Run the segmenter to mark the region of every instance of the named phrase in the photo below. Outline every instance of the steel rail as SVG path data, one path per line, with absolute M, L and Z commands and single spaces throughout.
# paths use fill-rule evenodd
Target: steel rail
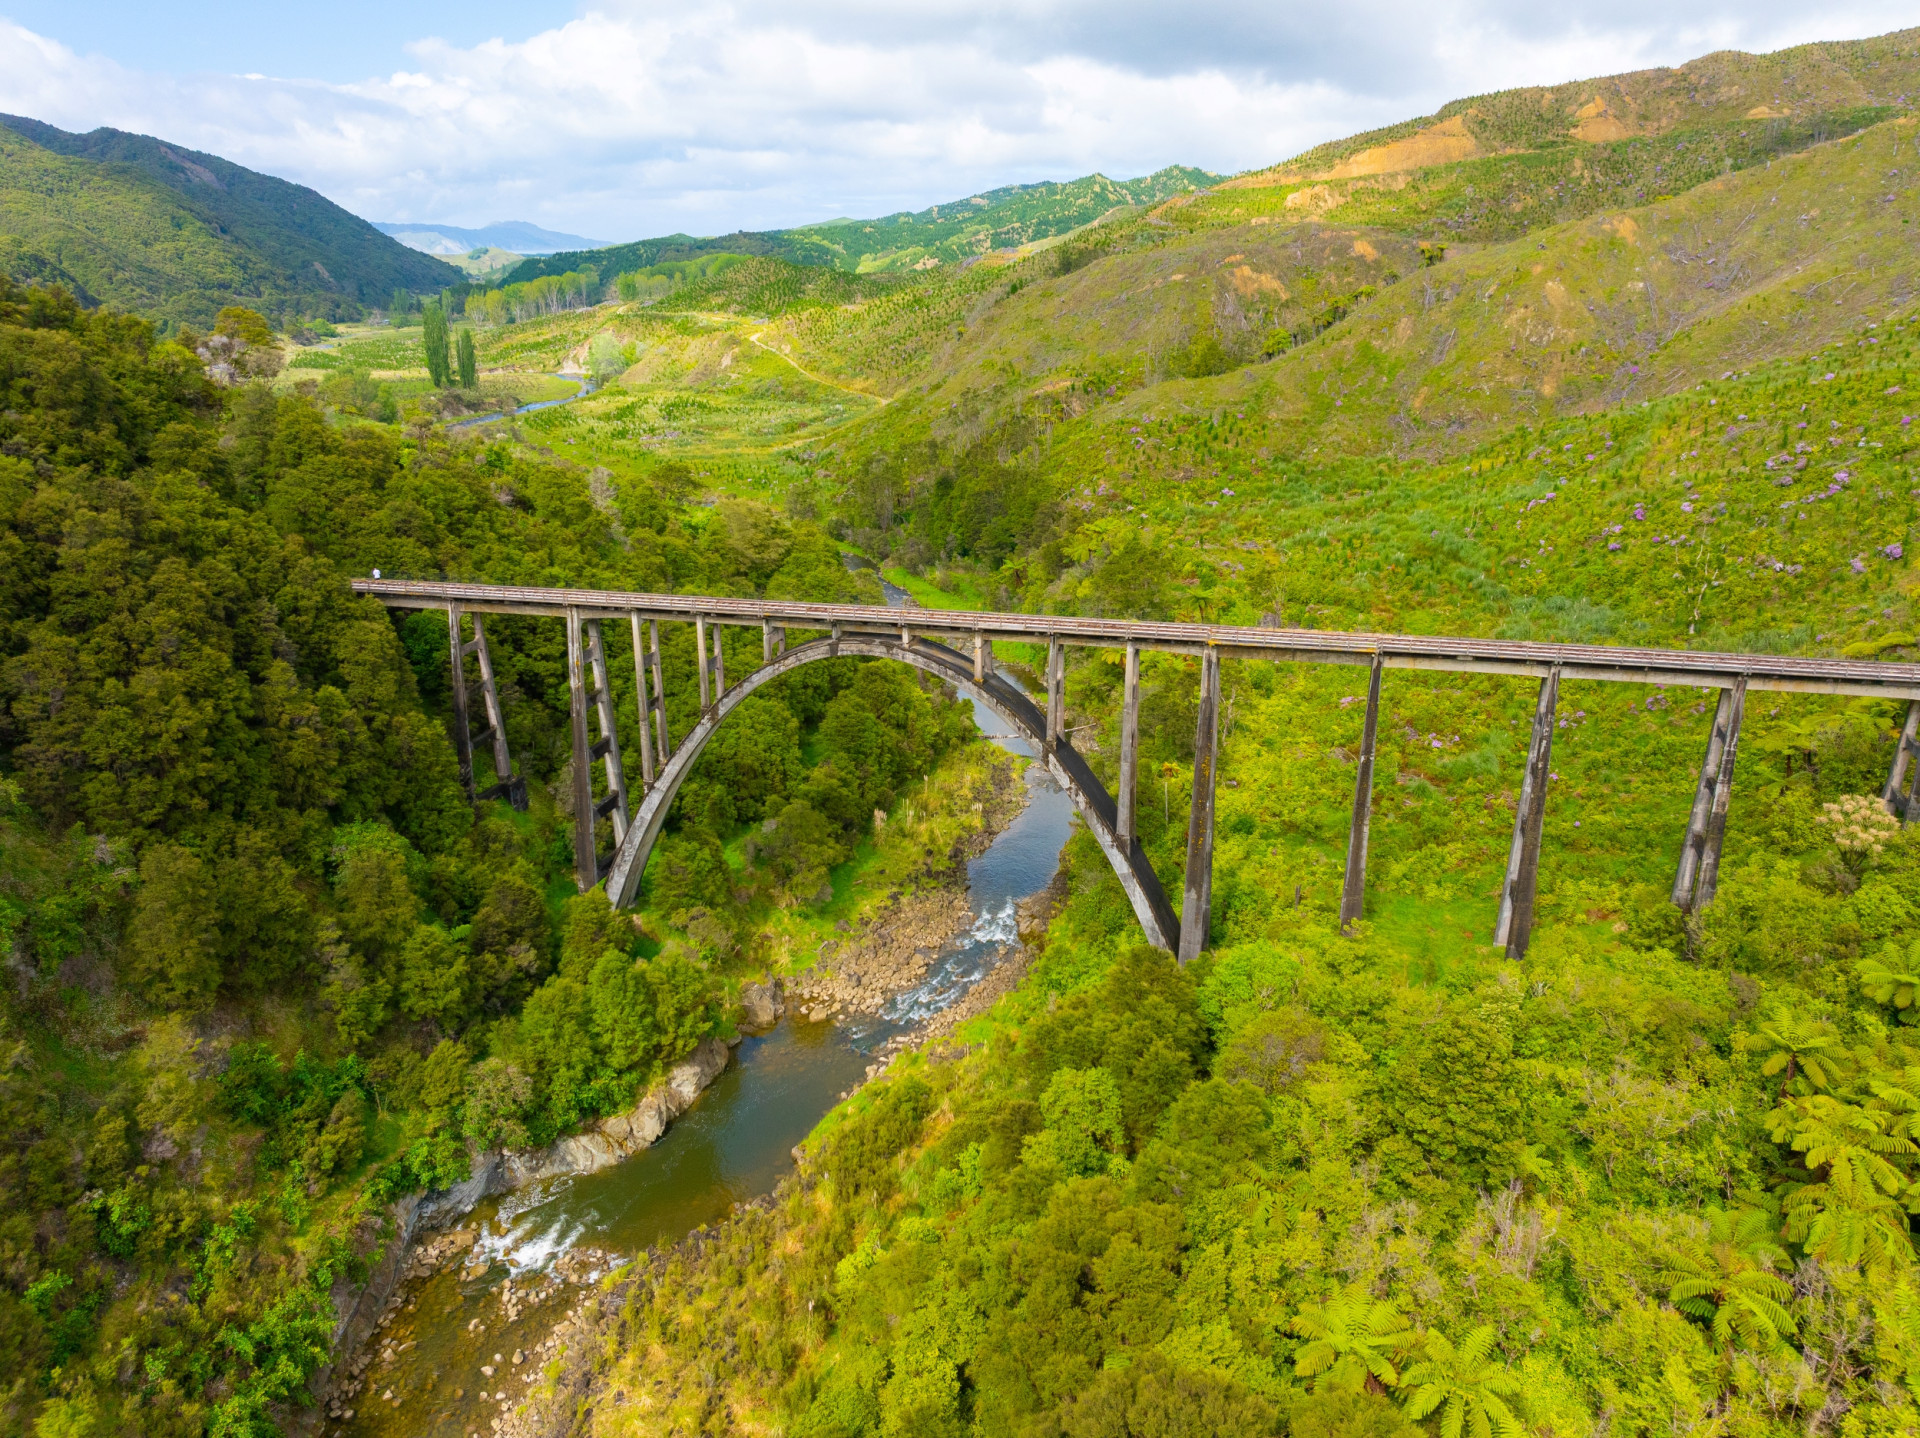
M 1639 684 L 1722 687 L 1744 677 L 1747 689 L 1920 700 L 1920 664 L 1535 642 L 941 610 L 411 580 L 355 579 L 353 590 L 393 608 L 441 610 L 452 604 L 467 612 L 564 618 L 569 613 L 758 627 L 770 624 L 829 633 L 902 635 L 903 630 L 929 638 L 1043 643 L 1055 639 L 1084 647 L 1137 648 L 1170 653 L 1372 666 L 1376 654 L 1384 668 L 1544 677 L 1557 668 L 1562 682 L 1586 680 Z

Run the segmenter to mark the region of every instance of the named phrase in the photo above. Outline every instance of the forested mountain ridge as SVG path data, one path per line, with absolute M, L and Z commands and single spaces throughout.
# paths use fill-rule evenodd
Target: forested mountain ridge
M 207 326 L 221 307 L 240 302 L 284 321 L 301 315 L 342 320 L 387 303 L 395 292 L 434 293 L 464 279 L 457 269 L 401 245 L 310 189 L 150 137 L 104 128 L 77 135 L 25 117 L 0 115 L 0 269 L 15 278 L 62 282 L 92 302 L 169 321 Z
M 832 220 L 790 229 L 701 238 L 679 235 L 529 259 L 502 280 L 510 284 L 590 265 L 605 276 L 706 254 L 730 253 L 769 257 L 862 273 L 926 269 L 1062 236 L 1117 209 L 1154 204 L 1219 180 L 1217 174 L 1173 165 L 1148 176 L 1118 183 L 1098 174 L 1071 181 L 1007 186 L 917 212 L 902 212 L 871 220 Z
M 554 252 L 561 249 L 585 250 L 603 247 L 610 242 L 591 240 L 581 236 L 551 231 L 525 221 L 503 221 L 476 228 L 425 222 L 373 222 L 374 227 L 382 233 L 402 240 L 422 252 L 449 256 L 472 248 L 496 248 L 524 256 Z

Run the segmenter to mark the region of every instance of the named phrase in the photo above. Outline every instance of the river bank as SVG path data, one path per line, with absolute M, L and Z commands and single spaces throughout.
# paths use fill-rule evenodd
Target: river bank
M 744 987 L 743 1010 L 745 1034 L 732 1065 L 723 1061 L 675 1109 L 670 1130 L 649 1103 L 532 1156 L 506 1157 L 460 1190 L 418 1202 L 425 1214 L 396 1215 L 395 1236 L 343 1328 L 332 1384 L 302 1431 L 381 1438 L 425 1432 L 475 1438 L 491 1432 L 556 1361 L 604 1274 L 725 1221 L 739 1206 L 768 1195 L 793 1168 L 791 1153 L 835 1103 L 880 1069 L 925 1023 L 1006 961 L 1018 933 L 1012 906 L 1052 874 L 1067 827 L 1063 797 L 1037 765 L 1022 774 L 1010 754 L 998 770 L 979 830 L 956 848 L 946 882 L 896 898 L 836 939 L 818 967 L 787 982 Z M 632 1134 L 648 1135 L 652 1150 L 636 1162 L 625 1145 Z M 983 726 L 1004 749 L 1019 745 Z
M 365 1243 L 380 1253 L 364 1283 L 353 1286 L 343 1279 L 333 1292 L 336 1317 L 332 1346 L 335 1357 L 308 1386 L 316 1401 L 305 1431 L 314 1431 L 322 1419 L 342 1424 L 356 1418 L 356 1403 L 380 1402 L 398 1410 L 402 1403 L 389 1385 L 380 1393 L 382 1373 L 414 1345 L 403 1319 L 416 1305 L 405 1300 L 405 1287 L 450 1267 L 475 1267 L 471 1278 L 485 1278 L 489 1261 L 471 1262 L 478 1235 L 473 1229 L 456 1230 L 421 1244 L 419 1239 L 469 1215 L 483 1200 L 555 1178 L 600 1172 L 652 1146 L 728 1065 L 731 1044 L 711 1036 L 642 1095 L 635 1106 L 538 1150 L 479 1153 L 467 1180 L 443 1192 L 408 1195 L 391 1205 L 384 1216 L 385 1235 L 366 1234 Z M 516 1300 L 510 1276 L 501 1297 L 511 1323 L 522 1306 L 535 1306 L 553 1293 Z M 378 1344 L 374 1340 L 398 1322 L 401 1328 Z M 590 1265 L 572 1281 L 583 1282 L 591 1278 Z
M 994 763 L 988 795 L 980 806 L 982 824 L 950 852 L 951 868 L 934 887 L 897 897 L 823 945 L 814 966 L 786 982 L 787 993 L 800 1012 L 811 1020 L 885 1015 L 890 1005 L 923 983 L 946 945 L 962 932 L 973 917 L 969 865 L 986 854 L 1026 811 L 1032 797 L 1012 754 Z
M 649 1324 L 663 1321 L 658 1307 L 663 1295 L 682 1295 L 698 1304 L 700 1313 L 680 1312 L 674 1318 L 697 1323 L 724 1315 L 709 1344 L 731 1364 L 752 1369 L 741 1350 L 739 1329 L 756 1326 L 741 1315 L 754 1307 L 752 1267 L 807 1242 L 804 1225 L 818 1218 L 820 1175 L 796 1146 L 793 1165 L 770 1190 L 733 1207 L 723 1220 L 641 1253 L 601 1283 L 591 1298 L 569 1308 L 535 1370 L 524 1376 L 485 1438 L 571 1438 L 601 1430 L 594 1417 L 610 1407 L 634 1412 L 638 1422 L 606 1425 L 614 1431 L 709 1431 L 687 1427 L 683 1404 L 734 1415 L 724 1390 L 696 1393 L 713 1375 L 690 1373 L 648 1342 Z M 955 1028 L 990 1009 L 1023 979 L 1033 958 L 1044 946 L 1047 927 L 1067 896 L 1057 868 L 1044 887 L 1016 902 L 1018 934 L 1002 961 L 955 1002 L 922 1020 L 900 1046 L 920 1051 L 930 1066 L 958 1063 L 973 1049 L 950 1041 Z M 870 1066 L 861 1084 L 875 1080 L 890 1064 Z

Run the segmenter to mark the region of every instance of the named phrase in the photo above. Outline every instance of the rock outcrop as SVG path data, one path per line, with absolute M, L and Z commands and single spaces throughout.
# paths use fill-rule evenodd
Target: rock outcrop
M 778 978 L 771 978 L 766 983 L 745 983 L 740 990 L 740 1001 L 743 1013 L 742 1026 L 757 1033 L 772 1028 L 785 1013 L 785 1002 L 782 984 Z
M 701 1042 L 690 1057 L 672 1069 L 662 1083 L 651 1088 L 631 1110 L 604 1119 L 587 1131 L 561 1138 L 547 1148 L 500 1155 L 501 1182 L 487 1192 L 501 1192 L 562 1175 L 598 1172 L 651 1146 L 725 1068 L 731 1053 L 727 1042 L 711 1036 Z

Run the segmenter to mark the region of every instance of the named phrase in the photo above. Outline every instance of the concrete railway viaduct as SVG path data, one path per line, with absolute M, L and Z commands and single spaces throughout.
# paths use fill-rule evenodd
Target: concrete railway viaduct
M 1883 797 L 1892 812 L 1907 818 L 1920 783 L 1920 665 L 1851 660 L 1097 619 L 366 578 L 353 588 L 394 609 L 444 611 L 449 621 L 456 748 L 470 797 L 525 803 L 524 783 L 513 771 L 484 625 L 485 615 L 547 616 L 566 624 L 572 731 L 576 877 L 583 891 L 604 880 L 614 905 L 630 906 L 672 800 L 718 726 L 758 687 L 811 662 L 845 655 L 891 659 L 927 672 L 985 705 L 1028 740 L 1075 804 L 1123 884 L 1147 940 L 1187 961 L 1206 947 L 1210 916 L 1221 659 L 1352 665 L 1368 669 L 1341 910 L 1343 926 L 1361 915 L 1382 675 L 1386 668 L 1498 674 L 1537 683 L 1537 697 L 1493 941 L 1521 958 L 1531 934 L 1559 686 L 1569 680 L 1713 688 L 1719 694 L 1671 893 L 1675 904 L 1691 913 L 1714 897 L 1745 703 L 1753 690 L 1905 698 L 1909 706 Z M 1139 840 L 1136 808 L 1140 654 L 1149 650 L 1197 657 L 1200 689 L 1183 900 L 1177 915 Z M 1117 793 L 1110 793 L 1072 743 L 1064 723 L 1064 655 L 1070 645 L 1125 650 Z M 660 640 L 663 623 L 693 626 L 699 690 L 699 720 L 676 741 L 668 730 Z M 629 629 L 635 666 L 640 784 L 632 788 L 619 741 L 605 629 L 611 624 Z M 1045 691 L 1039 704 L 995 668 L 996 641 L 1043 648 Z M 761 663 L 729 684 L 720 637 L 726 626 L 759 631 Z M 483 788 L 474 772 L 477 753 L 490 758 L 495 782 Z M 596 837 L 601 818 L 610 822 L 614 848 L 602 853 Z

